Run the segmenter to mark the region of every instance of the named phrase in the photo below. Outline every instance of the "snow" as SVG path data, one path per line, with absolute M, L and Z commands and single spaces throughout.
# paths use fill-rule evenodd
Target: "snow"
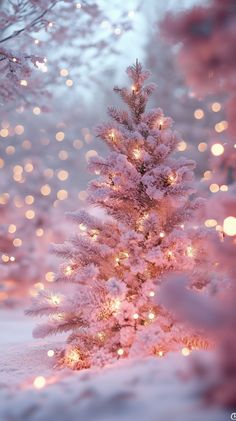
M 225 411 L 215 408 L 206 408 L 198 396 L 196 381 L 187 375 L 189 359 L 176 354 L 172 354 L 165 358 L 150 358 L 128 361 L 122 360 L 112 366 L 101 369 L 93 369 L 74 372 L 67 370 L 57 370 L 53 367 L 54 363 L 53 358 L 47 357 L 47 351 L 59 345 L 58 339 L 50 338 L 46 340 L 33 340 L 31 333 L 35 321 L 25 316 L 22 309 L 11 310 L 1 309 L 0 314 L 1 348 L 0 377 L 0 421 L 7 421 L 134 421 L 226 421 L 230 420 L 230 414 Z M 35 389 L 33 382 L 36 376 L 44 376 L 46 380 L 46 386 L 39 390 Z

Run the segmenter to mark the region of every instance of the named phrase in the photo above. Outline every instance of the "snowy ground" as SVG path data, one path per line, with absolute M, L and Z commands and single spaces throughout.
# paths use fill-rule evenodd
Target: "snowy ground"
M 25 317 L 22 310 L 0 310 L 1 353 L 0 368 L 0 421 L 138 421 L 230 421 L 230 413 L 225 412 L 218 409 L 205 408 L 197 395 L 195 382 L 186 375 L 187 371 L 188 359 L 178 355 L 170 355 L 164 359 L 148 358 L 142 361 L 122 361 L 113 366 L 100 370 L 91 369 L 72 373 L 67 370 L 53 370 L 53 360 L 47 356 L 47 351 L 59 344 L 54 340 L 33 340 L 31 334 L 35 321 Z M 36 376 L 45 376 L 46 384 L 44 388 L 38 390 L 32 385 Z

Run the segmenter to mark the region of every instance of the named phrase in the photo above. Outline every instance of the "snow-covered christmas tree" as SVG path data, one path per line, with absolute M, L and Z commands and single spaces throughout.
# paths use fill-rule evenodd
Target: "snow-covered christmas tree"
M 201 279 L 197 276 L 196 264 L 203 256 L 199 231 L 188 228 L 188 220 L 192 217 L 193 211 L 200 206 L 199 200 L 190 201 L 190 195 L 194 192 L 193 177 L 194 161 L 171 157 L 181 139 L 171 128 L 172 119 L 164 116 L 160 108 L 146 111 L 146 105 L 155 88 L 154 83 L 144 84 L 150 75 L 148 71 L 144 71 L 138 60 L 134 66 L 128 67 L 127 72 L 132 84 L 127 88 L 113 88 L 119 94 L 128 109 L 122 110 L 111 107 L 107 111 L 111 118 L 110 122 L 100 125 L 97 130 L 98 136 L 107 143 L 112 152 L 107 158 L 93 157 L 88 167 L 97 175 L 97 179 L 91 182 L 88 191 L 88 202 L 94 206 L 93 213 L 82 210 L 68 214 L 74 222 L 78 232 L 62 245 L 55 246 L 56 253 L 63 257 L 64 261 L 57 276 L 57 280 L 61 282 L 60 294 L 53 291 L 41 291 L 31 307 L 27 312 L 34 315 L 48 315 L 48 321 L 38 326 L 34 332 L 34 337 L 44 337 L 48 335 L 65 331 L 70 333 L 65 349 L 58 354 L 64 364 L 76 369 L 97 365 L 104 365 L 122 357 L 149 355 L 163 356 L 167 351 L 195 345 L 197 336 L 178 325 L 165 309 L 156 302 L 156 295 L 165 275 L 172 271 L 183 270 L 194 275 L 192 279 L 196 287 L 201 288 Z M 102 208 L 104 212 L 103 217 L 94 216 L 97 209 Z

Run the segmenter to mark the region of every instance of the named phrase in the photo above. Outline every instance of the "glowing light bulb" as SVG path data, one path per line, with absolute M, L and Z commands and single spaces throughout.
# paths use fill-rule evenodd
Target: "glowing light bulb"
M 165 234 L 163 231 L 161 232 L 160 232 L 159 236 L 160 238 L 164 238 Z
M 135 159 L 139 159 L 141 156 L 141 151 L 137 148 L 133 150 L 133 155 Z
M 219 185 L 215 183 L 214 183 L 210 185 L 209 190 L 213 193 L 215 193 L 219 191 Z
M 182 348 L 181 352 L 183 356 L 189 356 L 190 354 L 190 349 L 186 347 Z
M 86 225 L 82 223 L 80 224 L 79 225 L 79 229 L 82 231 L 86 231 L 87 229 Z
M 121 348 L 120 347 L 117 351 L 117 353 L 120 357 L 121 356 L 124 354 L 124 350 Z
M 133 319 L 135 319 L 135 320 L 139 318 L 139 316 L 136 312 L 134 315 L 133 313 Z
M 56 295 L 52 295 L 50 301 L 53 303 L 51 304 L 58 305 L 61 301 L 60 297 Z
M 113 129 L 110 134 L 109 135 L 109 136 L 113 142 L 115 139 L 115 135 Z
M 155 296 L 155 292 L 154 291 L 150 291 L 149 294 L 150 297 L 154 297 Z
M 197 119 L 202 119 L 204 116 L 204 111 L 201 109 L 196 109 L 194 113 L 194 117 Z
M 214 102 L 211 107 L 213 112 L 219 112 L 221 109 L 221 104 L 217 102 Z
M 11 233 L 15 233 L 16 229 L 16 225 L 12 224 L 10 224 L 8 228 L 8 232 Z
M 155 314 L 151 312 L 148 314 L 148 316 L 149 320 L 153 320 L 155 318 Z
M 53 350 L 49 350 L 47 353 L 48 357 L 53 357 L 55 353 L 54 352 Z
M 9 261 L 9 256 L 4 254 L 3 253 L 2 257 L 1 257 L 3 262 L 6 263 Z
M 223 224 L 223 230 L 226 235 L 231 236 L 235 236 L 236 234 L 236 218 L 232 216 L 228 216 L 230 217 L 225 218 Z
M 163 351 L 159 351 L 158 354 L 161 358 L 164 354 L 164 352 Z
M 41 376 L 39 376 L 35 378 L 33 384 L 36 389 L 41 389 L 46 385 L 46 381 L 45 377 Z
M 67 265 L 64 271 L 64 272 L 66 276 L 70 276 L 73 272 L 73 270 L 71 266 L 69 264 L 68 267 Z
M 132 85 L 131 89 L 133 94 L 135 93 L 136 89 L 135 85 Z
M 118 311 L 120 307 L 121 303 L 119 299 L 113 299 L 115 300 L 111 301 L 111 310 L 114 311 Z
M 45 278 L 47 282 L 54 282 L 55 277 L 55 273 L 53 272 L 48 272 L 45 274 Z
M 224 152 L 224 146 L 222 144 L 218 143 L 214 144 L 213 144 L 211 148 L 211 151 L 214 156 L 219 156 L 223 154 Z
M 194 251 L 192 247 L 193 246 L 188 246 L 186 252 L 188 257 L 194 257 Z

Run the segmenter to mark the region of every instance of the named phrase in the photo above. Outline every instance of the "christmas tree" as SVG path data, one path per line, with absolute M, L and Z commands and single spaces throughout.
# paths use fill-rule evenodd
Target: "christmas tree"
M 35 315 L 48 315 L 48 321 L 35 329 L 34 336 L 41 337 L 65 331 L 70 333 L 66 347 L 59 354 L 64 364 L 76 369 L 97 365 L 103 365 L 127 356 L 155 355 L 162 356 L 168 351 L 181 348 L 185 345 L 191 347 L 191 333 L 175 323 L 166 310 L 156 303 L 156 295 L 165 275 L 171 271 L 182 270 L 192 273 L 202 252 L 198 244 L 200 234 L 198 230 L 190 229 L 187 222 L 192 216 L 193 211 L 199 207 L 199 200 L 191 201 L 189 196 L 194 192 L 193 181 L 193 171 L 195 163 L 184 158 L 175 158 L 170 156 L 176 149 L 181 138 L 171 129 L 172 119 L 164 116 L 160 107 L 146 112 L 146 105 L 155 88 L 154 83 L 144 84 L 150 75 L 148 71 L 144 71 L 137 60 L 134 66 L 128 67 L 127 72 L 132 84 L 129 88 L 114 88 L 129 109 L 124 111 L 111 107 L 107 110 L 112 121 L 101 125 L 97 129 L 97 135 L 108 145 L 112 152 L 107 158 L 93 157 L 90 161 L 89 168 L 99 177 L 90 183 L 88 191 L 88 202 L 94 206 L 93 213 L 82 210 L 70 213 L 69 217 L 76 225 L 78 232 L 62 245 L 55 246 L 56 253 L 65 259 L 56 278 L 62 285 L 59 295 L 52 291 L 41 291 L 27 313 Z M 104 213 L 102 218 L 93 214 L 101 207 Z M 195 272 L 193 283 L 200 288 L 199 279 Z

